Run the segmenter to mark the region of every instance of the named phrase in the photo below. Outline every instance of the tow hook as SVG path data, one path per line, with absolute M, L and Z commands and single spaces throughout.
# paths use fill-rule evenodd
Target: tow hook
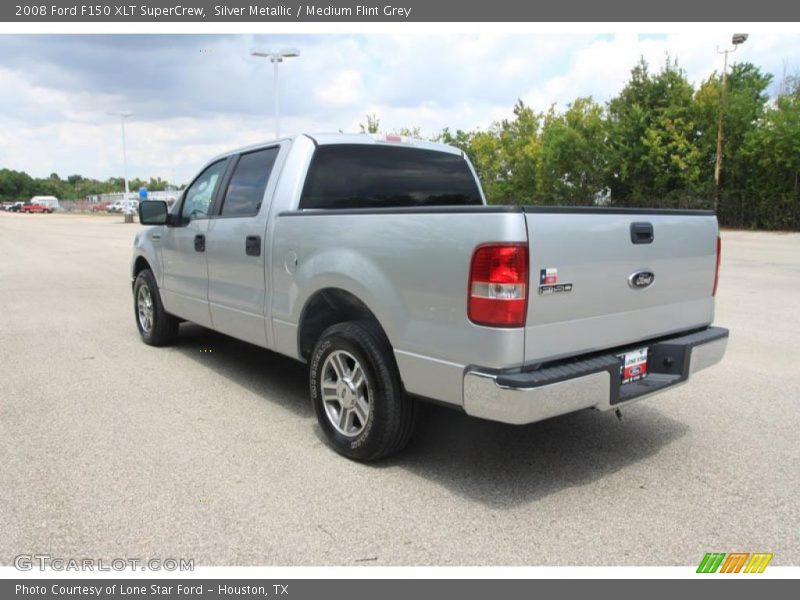
M 623 420 L 622 413 L 620 409 L 618 407 L 615 411 L 615 414 L 619 422 L 622 422 Z

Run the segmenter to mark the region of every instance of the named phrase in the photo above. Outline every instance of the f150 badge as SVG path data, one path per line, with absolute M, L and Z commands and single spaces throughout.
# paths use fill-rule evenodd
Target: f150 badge
M 540 278 L 538 290 L 539 295 L 547 295 L 561 293 L 571 292 L 573 287 L 573 283 L 559 283 L 557 268 L 540 269 Z
M 645 270 L 640 270 L 631 274 L 628 278 L 628 285 L 634 289 L 641 289 L 649 287 L 654 282 L 655 276 L 653 272 Z

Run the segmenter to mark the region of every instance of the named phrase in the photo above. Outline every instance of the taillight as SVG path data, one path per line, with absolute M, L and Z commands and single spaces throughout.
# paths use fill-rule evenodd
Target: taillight
M 715 296 L 717 289 L 719 276 L 719 272 L 721 260 L 721 239 L 718 235 L 717 239 L 716 252 L 716 264 L 714 280 L 712 292 L 712 296 Z
M 482 325 L 506 327 L 520 327 L 525 325 L 527 302 L 528 265 L 528 248 L 526 243 L 499 243 L 480 245 L 475 251 L 472 257 L 469 280 L 468 317 L 472 322 Z

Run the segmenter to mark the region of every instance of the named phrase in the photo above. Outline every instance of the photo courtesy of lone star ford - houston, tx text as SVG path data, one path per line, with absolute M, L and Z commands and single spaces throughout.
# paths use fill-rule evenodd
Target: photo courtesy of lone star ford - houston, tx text
M 264 3 L 191 0 L 85 4 L 73 1 L 0 5 L 0 296 L 0 595 L 29 600 L 135 597 L 224 598 L 527 595 L 544 592 L 646 594 L 675 595 L 708 580 L 726 595 L 799 577 L 796 510 L 800 381 L 795 364 L 800 236 L 800 33 L 796 8 L 768 0 L 757 7 L 732 0 L 722 15 L 710 6 L 575 2 L 548 6 L 508 2 Z

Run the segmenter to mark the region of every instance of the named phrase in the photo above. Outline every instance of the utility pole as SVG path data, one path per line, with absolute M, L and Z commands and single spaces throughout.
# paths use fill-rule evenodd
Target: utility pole
M 723 118 L 725 109 L 727 105 L 727 70 L 728 54 L 736 51 L 739 45 L 745 42 L 749 35 L 740 33 L 732 35 L 732 41 L 733 47 L 720 51 L 717 46 L 717 54 L 724 54 L 724 62 L 722 78 L 722 85 L 720 105 L 718 115 L 718 128 L 715 169 L 715 184 L 714 207 L 715 212 L 717 211 L 719 202 L 721 170 L 722 165 L 723 145 L 724 132 L 723 131 Z

